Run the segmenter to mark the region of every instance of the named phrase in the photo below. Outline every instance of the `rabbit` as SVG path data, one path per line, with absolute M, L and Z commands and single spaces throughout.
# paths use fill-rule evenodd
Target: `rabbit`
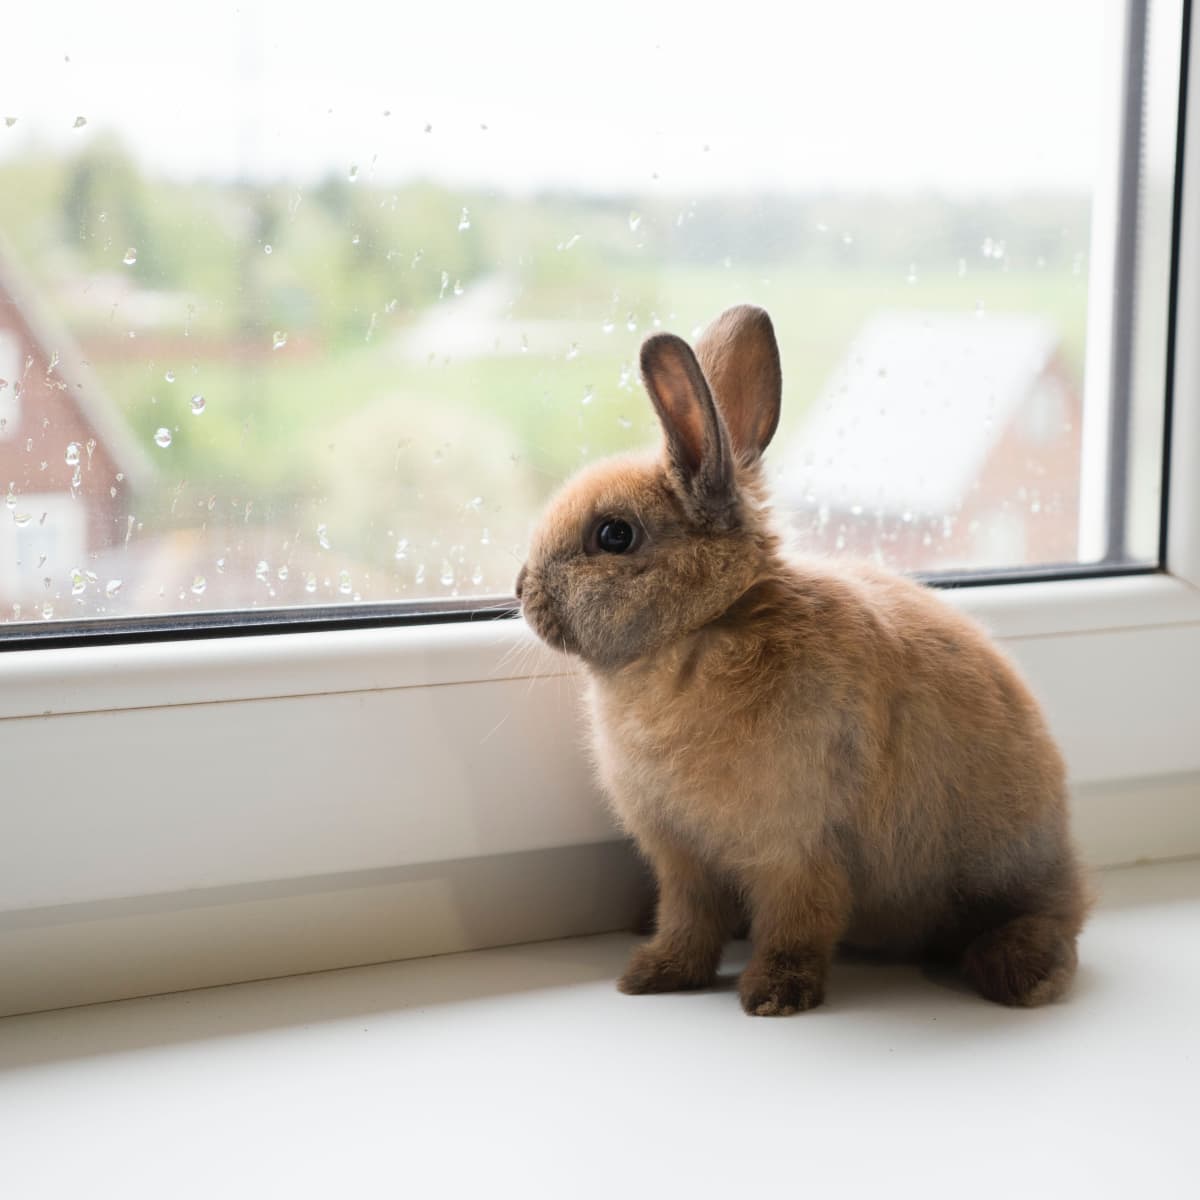
M 692 347 L 676 335 L 656 333 L 641 345 L 640 373 L 665 435 L 661 452 L 614 458 L 588 466 L 563 487 L 536 528 L 515 588 L 524 617 L 541 640 L 583 661 L 593 762 L 618 820 L 648 861 L 658 886 L 656 932 L 635 951 L 617 987 L 632 994 L 702 988 L 714 982 L 725 943 L 744 914 L 750 919 L 751 957 L 738 983 L 742 1007 L 753 1016 L 791 1015 L 822 1003 L 831 960 L 838 945 L 887 956 L 952 959 L 982 996 L 1006 1005 L 1035 1006 L 1059 998 L 1074 975 L 1089 893 L 1069 835 L 1064 764 L 1037 703 L 1011 663 L 981 628 L 925 586 L 867 563 L 790 556 L 773 524 L 761 463 L 780 415 L 782 375 L 774 327 L 763 309 L 739 305 L 715 318 Z

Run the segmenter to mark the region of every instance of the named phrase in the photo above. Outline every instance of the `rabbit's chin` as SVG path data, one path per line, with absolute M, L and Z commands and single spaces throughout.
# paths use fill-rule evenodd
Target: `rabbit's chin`
M 556 651 L 576 656 L 581 656 L 581 651 L 576 641 L 569 631 L 546 606 L 527 602 L 522 605 L 521 613 L 526 623 L 540 640 Z

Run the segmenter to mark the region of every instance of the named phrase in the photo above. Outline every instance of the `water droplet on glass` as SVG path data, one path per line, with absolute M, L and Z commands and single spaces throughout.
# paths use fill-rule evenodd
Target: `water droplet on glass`
M 87 585 L 87 581 L 83 573 L 77 567 L 71 571 L 71 579 L 72 585 L 71 589 L 72 595 L 81 595 L 86 589 Z
M 407 551 L 409 544 L 408 539 L 402 538 L 397 541 L 394 553 L 395 560 L 399 561 L 404 560 L 407 556 Z
M 48 601 L 41 606 L 41 612 L 44 619 L 51 619 L 54 614 L 53 604 Z
M 79 129 L 87 125 L 87 118 L 81 115 L 77 116 L 73 124 L 73 128 Z
M 289 576 L 289 567 L 285 564 L 278 569 L 277 574 L 279 580 L 286 581 Z
M 116 596 L 120 591 L 123 585 L 123 581 L 118 578 L 109 580 L 105 587 L 105 593 L 107 597 L 112 598 Z
M 24 527 L 29 525 L 32 521 L 32 515 L 28 513 L 14 513 L 13 520 L 18 527 Z
M 277 330 L 273 333 L 272 344 L 274 350 L 279 350 L 285 347 L 287 343 L 288 337 L 287 333 L 283 331 Z
M 319 545 L 323 549 L 328 551 L 331 547 L 328 532 L 327 525 L 323 524 L 318 524 L 316 531 Z
M 314 593 L 317 589 L 317 579 L 315 574 L 310 573 L 305 576 L 304 587 L 305 591 L 310 594 Z
M 529 349 L 527 334 L 521 334 L 520 349 L 521 353 L 528 353 Z
M 194 394 L 190 401 L 190 409 L 193 415 L 200 415 L 205 411 L 206 405 L 206 401 L 204 396 L 200 394 Z
M 356 232 L 352 235 L 351 240 L 351 244 L 355 246 L 359 245 L 361 240 L 360 234 Z
M 482 531 L 480 539 L 480 545 L 487 545 L 491 543 L 490 532 L 486 526 Z
M 338 581 L 338 589 L 341 594 L 348 595 L 352 592 L 352 582 L 350 574 L 346 569 L 339 572 Z
M 629 215 L 628 220 L 628 225 L 631 232 L 636 232 L 640 226 L 642 219 L 641 214 L 633 210 Z
M 479 587 L 483 581 L 483 571 L 481 566 L 477 564 L 474 568 L 471 575 L 471 582 L 475 587 Z
M 80 463 L 81 448 L 79 443 L 75 442 L 70 442 L 67 447 L 65 454 L 65 462 L 69 465 L 74 466 Z
M 349 169 L 348 178 L 351 183 L 356 182 L 359 172 L 359 168 L 357 164 L 352 164 Z
M 129 247 L 125 252 L 122 260 L 125 265 L 134 265 L 137 260 L 137 249 L 134 247 Z
M 626 320 L 626 327 L 629 332 L 636 332 L 638 325 L 636 317 L 633 313 L 628 313 Z
M 207 584 L 205 577 L 200 575 L 194 577 L 191 587 L 192 593 L 198 596 L 203 594 L 206 590 Z
M 443 560 L 442 567 L 439 578 L 441 584 L 448 587 L 453 585 L 455 580 L 453 567 L 448 561 Z
M 4 118 L 6 127 L 11 128 L 17 122 L 18 118 L 14 116 L 7 116 Z
M 594 390 L 593 386 L 589 385 L 585 387 L 581 402 L 584 407 L 591 404 L 594 397 Z
M 608 319 L 603 322 L 601 327 L 603 332 L 606 334 L 612 333 L 615 328 L 615 321 L 611 319 Z
M 259 560 L 256 566 L 256 578 L 266 583 L 269 570 L 269 563 L 265 560 Z
M 169 370 L 165 372 L 164 378 L 166 382 L 171 383 L 175 381 L 176 376 L 174 370 Z
M 573 360 L 579 355 L 579 347 L 577 342 L 571 342 L 569 345 L 565 356 L 567 360 Z
M 163 427 L 159 427 L 154 436 L 154 440 L 157 446 L 164 449 L 170 446 L 172 442 L 172 435 L 169 429 Z
M 421 563 L 417 565 L 414 577 L 414 580 L 417 585 L 423 584 L 425 579 L 425 563 Z
M 223 574 L 225 569 L 226 561 L 225 557 L 221 557 L 216 560 L 215 564 L 218 572 Z
M 620 428 L 627 430 L 632 428 L 632 420 L 624 416 L 618 416 L 617 421 Z
M 264 245 L 264 254 L 270 256 L 273 252 L 273 248 L 271 244 L 268 243 Z
M 467 208 L 463 206 L 460 216 L 457 227 L 460 232 L 468 230 L 471 226 L 470 216 Z

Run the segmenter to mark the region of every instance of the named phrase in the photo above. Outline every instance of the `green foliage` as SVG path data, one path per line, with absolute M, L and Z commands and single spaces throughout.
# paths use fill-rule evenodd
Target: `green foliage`
M 1081 380 L 1086 309 L 1088 205 L 1076 197 L 961 203 L 935 197 L 712 197 L 643 199 L 550 194 L 521 199 L 418 182 L 390 188 L 332 175 L 307 188 L 243 183 L 184 183 L 147 178 L 117 142 L 97 137 L 71 159 L 35 154 L 0 165 L 0 228 L 28 274 L 84 343 L 97 372 L 160 470 L 154 489 L 136 500 L 148 530 L 205 521 L 339 527 L 339 543 L 361 561 L 391 567 L 399 529 L 436 564 L 504 570 L 535 506 L 579 463 L 600 454 L 645 444 L 657 435 L 634 372 L 639 342 L 654 327 L 690 333 L 727 304 L 750 300 L 771 310 L 782 345 L 787 396 L 782 437 L 788 436 L 864 321 L 879 309 L 1038 313 L 1060 329 L 1067 363 Z M 89 306 L 86 282 L 108 273 L 126 288 L 114 304 Z M 476 338 L 451 351 L 440 350 L 432 329 L 441 318 Z M 480 524 L 489 524 L 499 549 L 481 550 Z M 187 400 L 197 392 L 207 398 L 203 416 L 193 417 Z M 174 432 L 169 450 L 152 444 L 160 425 Z M 153 321 L 133 303 L 161 297 Z M 446 530 L 445 545 L 429 542 L 434 528 Z M 272 350 L 275 330 L 287 335 L 287 344 Z

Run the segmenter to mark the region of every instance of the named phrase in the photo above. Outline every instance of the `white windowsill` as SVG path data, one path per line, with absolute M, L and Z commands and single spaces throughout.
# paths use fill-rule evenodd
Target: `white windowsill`
M 0 1020 L 0 1191 L 37 1198 L 383 1195 L 600 1197 L 665 1195 L 1040 1196 L 1181 1196 L 1195 1192 L 1195 1075 L 1200 1056 L 1200 957 L 1186 951 L 1200 940 L 1200 862 L 1111 871 L 1101 881 L 1105 899 L 1082 939 L 1080 976 L 1068 1002 L 1033 1012 L 1001 1009 L 911 968 L 837 964 L 826 1008 L 782 1021 L 743 1017 L 729 984 L 707 993 L 630 999 L 612 986 L 632 939 L 622 935 L 544 943 Z

